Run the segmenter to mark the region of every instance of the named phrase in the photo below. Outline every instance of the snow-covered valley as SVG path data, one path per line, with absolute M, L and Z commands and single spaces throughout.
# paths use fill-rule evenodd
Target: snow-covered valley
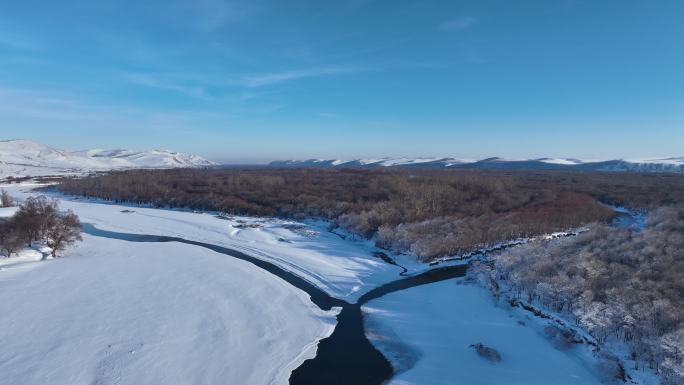
M 317 353 L 317 342 L 333 332 L 339 307 L 326 311 L 316 306 L 305 292 L 251 264 L 197 246 L 175 242 L 138 243 L 85 235 L 82 243 L 66 252 L 68 258 L 41 260 L 36 250 L 5 260 L 0 268 L 1 370 L 4 374 L 0 383 L 43 384 L 189 383 L 286 384 L 292 371 Z M 559 352 L 532 327 L 518 325 L 508 309 L 497 308 L 484 290 L 456 285 L 454 279 L 398 291 L 370 301 L 361 308 L 372 326 L 366 333 L 397 371 L 393 384 L 440 384 L 445 383 L 500 384 L 503 379 L 514 379 L 518 384 L 549 383 L 599 383 L 586 352 Z M 101 229 L 125 233 L 176 237 L 233 249 L 268 262 L 311 283 L 352 310 L 362 295 L 401 278 L 402 268 L 374 256 L 378 249 L 370 242 L 332 234 L 323 221 L 298 222 L 264 218 L 218 216 L 214 214 L 127 206 L 50 194 L 60 200 L 60 208 L 76 211 L 82 221 Z M 482 360 L 467 344 L 484 342 L 502 350 L 503 359 L 499 365 Z M 20 200 L 36 194 L 33 183 L 0 185 Z M 403 254 L 396 260 L 412 274 L 431 269 Z M 414 361 L 401 369 L 402 356 L 385 346 L 401 346 Z M 2 216 L 12 215 L 13 209 L 3 209 Z M 503 343 L 512 332 L 515 338 Z

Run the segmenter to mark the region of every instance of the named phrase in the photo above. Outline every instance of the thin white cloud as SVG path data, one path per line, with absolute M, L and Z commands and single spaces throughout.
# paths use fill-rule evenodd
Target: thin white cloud
M 80 103 L 75 99 L 70 96 L 59 93 L 48 93 L 36 90 L 16 88 L 10 88 L 0 87 L 0 114 L 10 113 L 42 118 L 70 118 L 75 116 L 69 112 L 78 108 Z
M 133 84 L 182 94 L 193 98 L 211 101 L 217 101 L 216 97 L 208 94 L 207 89 L 213 88 L 221 90 L 238 87 L 243 89 L 237 97 L 242 100 L 255 99 L 264 92 L 254 92 L 255 89 L 279 83 L 309 78 L 314 78 L 360 72 L 360 68 L 340 67 L 326 67 L 298 70 L 237 76 L 215 74 L 211 76 L 173 73 L 169 74 L 162 74 L 124 73 L 120 77 Z
M 2 130 L 14 127 L 43 127 L 40 129 L 55 130 L 77 128 L 95 128 L 130 129 L 139 128 L 168 131 L 192 126 L 198 124 L 211 124 L 220 118 L 224 119 L 230 114 L 224 111 L 219 112 L 198 110 L 164 110 L 133 107 L 118 105 L 107 105 L 93 104 L 84 98 L 79 99 L 77 96 L 48 90 L 7 88 L 0 86 L 0 119 L 4 124 L 0 131 L 0 137 L 4 136 Z
M 248 88 L 256 88 L 282 82 L 308 78 L 323 77 L 333 75 L 354 73 L 359 71 L 359 69 L 339 67 L 331 67 L 327 68 L 320 68 L 269 73 L 243 77 L 239 82 L 244 86 Z
M 8 47 L 13 49 L 24 50 L 33 50 L 37 49 L 37 44 L 34 42 L 24 37 L 4 31 L 0 31 L 0 46 Z
M 145 74 L 124 74 L 122 78 L 134 84 L 179 93 L 194 98 L 208 100 L 212 99 L 201 86 L 191 86 L 180 84 L 164 79 Z
M 339 115 L 335 113 L 329 112 L 318 112 L 317 115 L 322 117 L 329 118 L 335 118 L 339 117 Z
M 444 21 L 438 25 L 438 29 L 445 30 L 464 30 L 469 28 L 476 24 L 478 21 L 476 18 L 468 16 L 469 17 L 464 17 L 452 19 Z
M 207 32 L 211 32 L 224 26 L 243 19 L 253 14 L 256 10 L 255 1 L 251 0 L 200 0 L 188 1 L 178 0 L 171 4 L 171 8 L 177 15 L 181 15 L 184 23 L 190 23 L 200 30 Z

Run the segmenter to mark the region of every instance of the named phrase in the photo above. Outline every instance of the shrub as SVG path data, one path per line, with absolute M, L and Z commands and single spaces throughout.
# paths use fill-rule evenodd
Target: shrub
M 491 362 L 496 363 L 500 362 L 502 358 L 501 357 L 500 353 L 493 348 L 484 345 L 480 343 L 474 344 L 469 346 L 474 348 L 478 355 L 483 358 Z

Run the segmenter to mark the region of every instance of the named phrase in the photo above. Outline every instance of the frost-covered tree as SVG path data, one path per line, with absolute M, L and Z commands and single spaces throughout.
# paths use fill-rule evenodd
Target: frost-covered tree
M 56 258 L 58 252 L 77 241 L 82 240 L 81 233 L 81 224 L 79 218 L 72 211 L 68 211 L 67 213 L 56 216 L 47 229 L 45 235 L 46 245 L 52 249 L 51 255 Z
M 48 229 L 53 225 L 57 217 L 58 209 L 57 203 L 54 199 L 50 199 L 44 196 L 29 197 L 20 207 L 15 216 L 17 227 L 22 234 L 27 245 L 30 246 L 32 242 L 41 240 L 46 241 L 45 237 Z
M 504 283 L 510 296 L 541 308 L 565 315 L 591 334 L 599 344 L 612 340 L 624 343 L 638 367 L 649 367 L 661 373 L 665 383 L 684 383 L 684 291 L 684 206 L 669 206 L 654 209 L 644 231 L 613 228 L 603 225 L 594 225 L 592 230 L 577 237 L 533 243 L 505 251 L 496 256 L 493 265 L 481 264 L 472 270 L 484 278 L 479 278 L 498 294 L 499 285 L 489 281 Z
M 14 220 L 11 218 L 9 219 L 4 219 L 0 220 L 0 248 L 6 257 L 11 257 L 16 251 L 20 249 L 23 244 L 23 240 Z
M 8 257 L 18 250 L 23 245 L 31 246 L 33 242 L 40 241 L 52 249 L 51 256 L 56 257 L 58 252 L 63 250 L 69 245 L 81 239 L 81 224 L 79 218 L 72 212 L 60 213 L 57 201 L 42 196 L 28 198 L 20 207 L 14 216 L 0 221 L 0 247 Z
M 10 207 L 14 206 L 15 202 L 15 201 L 11 195 L 5 190 L 4 189 L 0 189 L 0 207 Z

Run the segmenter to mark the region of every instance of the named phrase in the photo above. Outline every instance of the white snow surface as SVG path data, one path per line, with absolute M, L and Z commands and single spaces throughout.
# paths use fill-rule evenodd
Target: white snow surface
M 368 328 L 367 333 L 373 344 L 391 359 L 398 373 L 390 383 L 396 385 L 449 385 L 456 384 L 479 385 L 597 385 L 601 384 L 592 366 L 592 360 L 588 351 L 580 346 L 568 351 L 556 350 L 542 333 L 537 320 L 526 319 L 524 315 L 497 306 L 489 293 L 484 288 L 463 283 L 463 280 L 447 280 L 386 295 L 363 306 Z M 501 362 L 493 363 L 481 358 L 470 345 L 481 343 L 498 351 L 502 358 Z
M 666 164 L 680 166 L 684 165 L 684 157 L 671 157 L 669 158 L 656 158 L 634 159 L 628 161 L 634 163 L 653 164 Z
M 363 165 L 395 166 L 404 165 L 420 164 L 423 163 L 434 162 L 445 159 L 444 158 L 434 157 L 428 157 L 410 158 L 406 157 L 394 158 L 387 157 L 383 158 L 373 158 L 354 160 Z
M 542 158 L 538 160 L 544 163 L 554 164 L 565 165 L 576 165 L 584 163 L 586 163 L 582 161 L 577 159 L 555 158 Z
M 127 150 L 101 150 L 67 151 L 55 149 L 48 146 L 31 141 L 23 140 L 12 140 L 0 141 L 0 178 L 13 177 L 73 174 L 96 171 L 103 171 L 116 169 L 149 168 L 204 167 L 215 165 L 215 163 L 194 155 L 185 154 L 164 150 L 139 151 Z
M 388 159 L 383 159 L 378 162 L 380 165 L 385 166 L 410 165 L 433 162 L 445 159 L 443 158 L 390 158 Z M 452 161 L 458 163 L 458 160 L 449 159 Z
M 255 384 L 286 384 L 292 370 L 315 355 L 318 340 L 329 335 L 335 326 L 335 311 L 324 312 L 312 304 L 305 293 L 249 263 L 194 246 L 175 243 L 133 243 L 84 235 L 84 241 L 65 258 L 33 263 L 33 269 L 20 269 L 13 266 L 0 268 L 0 342 L 0 383 L 7 384 Z
M 18 207 L 4 207 L 0 208 L 0 218 L 3 218 L 10 217 L 14 215 L 18 209 Z

